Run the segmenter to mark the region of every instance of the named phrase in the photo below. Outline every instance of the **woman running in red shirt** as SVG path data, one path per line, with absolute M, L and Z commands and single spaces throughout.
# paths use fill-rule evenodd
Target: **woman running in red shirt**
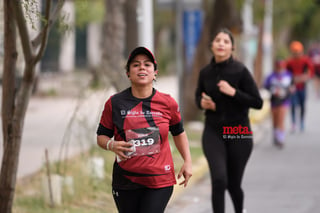
M 138 47 L 132 51 L 128 59 L 126 67 L 128 77 L 131 82 L 131 87 L 110 97 L 105 104 L 97 132 L 97 143 L 102 148 L 114 152 L 117 157 L 114 163 L 112 183 L 113 196 L 117 207 L 120 213 L 163 213 L 171 196 L 173 190 L 173 186 L 176 182 L 174 167 L 168 136 L 169 131 L 172 133 L 174 142 L 184 161 L 184 163 L 178 175 L 178 180 L 182 175 L 185 179 L 179 184 L 187 186 L 189 179 L 192 175 L 191 162 L 191 158 L 187 136 L 184 130 L 178 105 L 170 95 L 159 92 L 153 88 L 153 83 L 158 72 L 156 60 L 151 52 L 147 49 L 143 47 Z

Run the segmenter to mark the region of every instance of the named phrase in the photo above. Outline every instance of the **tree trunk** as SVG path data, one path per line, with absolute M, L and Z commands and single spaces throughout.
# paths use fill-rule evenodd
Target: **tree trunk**
M 15 74 L 17 57 L 16 38 L 16 31 L 14 21 L 11 15 L 14 12 L 10 4 L 10 0 L 4 0 L 4 53 L 3 76 L 3 81 L 2 86 L 3 90 L 2 95 L 2 128 L 3 134 L 3 153 L 1 170 L 0 183 L 0 212 L 7 213 L 11 212 L 11 208 L 13 201 L 15 187 L 16 173 L 13 171 L 17 166 L 16 156 L 11 156 L 11 150 L 15 145 L 13 121 L 14 102 L 15 84 Z
M 19 158 L 23 128 L 25 116 L 35 80 L 35 68 L 36 64 L 42 57 L 45 49 L 48 36 L 49 23 L 53 23 L 50 19 L 51 1 L 47 1 L 45 19 L 48 21 L 42 30 L 40 43 L 37 53 L 35 50 L 38 48 L 32 48 L 28 30 L 25 20 L 25 16 L 21 4 L 20 0 L 4 0 L 4 56 L 3 79 L 2 111 L 3 141 L 3 155 L 1 167 L 0 182 L 0 213 L 10 213 L 12 210 L 13 201 L 17 176 Z M 23 50 L 25 65 L 22 82 L 19 87 L 15 87 L 15 78 L 17 54 L 16 45 L 16 26 L 19 30 L 19 35 Z M 58 5 L 65 1 L 59 0 Z
M 263 77 L 262 73 L 263 73 L 262 67 L 263 55 L 263 32 L 264 34 L 263 27 L 263 21 L 259 26 L 259 32 L 258 39 L 257 52 L 254 64 L 254 73 L 253 75 L 258 87 L 262 87 L 263 83 Z
M 125 74 L 125 61 L 123 58 L 124 47 L 125 33 L 125 24 L 123 12 L 124 4 L 125 0 L 105 0 L 106 12 L 104 23 L 103 33 L 104 37 L 103 46 L 102 61 L 101 74 L 108 77 L 113 87 L 118 91 L 128 87 L 129 86 L 129 82 Z
M 211 41 L 213 35 L 215 31 L 223 27 L 230 29 L 234 33 L 239 33 L 241 30 L 241 20 L 240 11 L 238 11 L 233 0 L 216 0 L 211 7 L 206 6 L 203 8 L 212 8 L 206 11 L 206 15 L 200 40 L 197 49 L 193 66 L 191 74 L 185 75 L 184 84 L 184 99 L 183 97 L 184 105 L 183 103 L 184 109 L 183 113 L 185 121 L 198 119 L 200 112 L 197 108 L 195 104 L 195 91 L 197 83 L 198 75 L 201 68 L 208 64 L 212 55 L 209 49 L 209 45 Z
M 137 4 L 138 0 L 127 0 L 125 4 L 125 10 L 126 28 L 125 26 L 126 32 L 125 31 L 126 44 L 125 55 L 129 55 L 130 51 L 132 51 L 137 46 L 138 42 L 138 35 L 137 12 Z

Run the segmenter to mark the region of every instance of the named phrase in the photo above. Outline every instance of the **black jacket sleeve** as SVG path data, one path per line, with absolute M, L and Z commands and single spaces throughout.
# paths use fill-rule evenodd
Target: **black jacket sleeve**
M 247 106 L 248 107 L 257 109 L 261 109 L 263 104 L 263 101 L 260 95 L 260 93 L 254 80 L 250 72 L 246 69 L 244 69 L 243 72 L 242 78 L 241 78 L 239 87 L 236 89 L 236 93 L 234 97 L 235 99 L 236 100 L 242 104 Z

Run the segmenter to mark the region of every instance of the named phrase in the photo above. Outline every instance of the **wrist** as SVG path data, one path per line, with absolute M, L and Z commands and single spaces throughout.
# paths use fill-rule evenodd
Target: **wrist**
M 192 163 L 192 159 L 190 154 L 186 156 L 183 156 L 184 163 Z
M 190 159 L 186 159 L 188 160 L 184 160 L 184 163 L 188 164 L 192 164 L 192 160 Z
M 110 150 L 114 149 L 113 148 L 113 140 L 111 138 L 107 141 L 106 146 L 106 150 Z M 111 145 L 111 149 L 110 148 L 110 143 Z

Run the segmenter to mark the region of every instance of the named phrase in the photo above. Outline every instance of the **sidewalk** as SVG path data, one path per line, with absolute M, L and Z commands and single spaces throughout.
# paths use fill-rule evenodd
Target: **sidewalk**
M 271 119 L 267 119 L 260 123 L 256 131 L 263 131 L 263 135 L 256 144 L 248 164 L 244 178 L 243 185 L 245 196 L 245 207 L 248 213 L 312 213 L 319 212 L 320 206 L 320 169 L 319 165 L 320 157 L 319 129 L 320 117 L 319 111 L 320 107 L 320 99 L 316 100 L 311 88 L 308 97 L 306 115 L 306 131 L 287 135 L 286 146 L 281 150 L 272 145 Z M 201 177 L 194 184 L 187 188 L 169 204 L 166 213 L 173 213 L 177 212 L 186 213 L 207 213 L 212 212 L 211 203 L 211 184 L 209 175 L 206 170 Z M 226 193 L 226 213 L 234 213 L 233 208 L 228 193 Z M 289 128 L 289 113 L 288 112 L 287 122 Z

